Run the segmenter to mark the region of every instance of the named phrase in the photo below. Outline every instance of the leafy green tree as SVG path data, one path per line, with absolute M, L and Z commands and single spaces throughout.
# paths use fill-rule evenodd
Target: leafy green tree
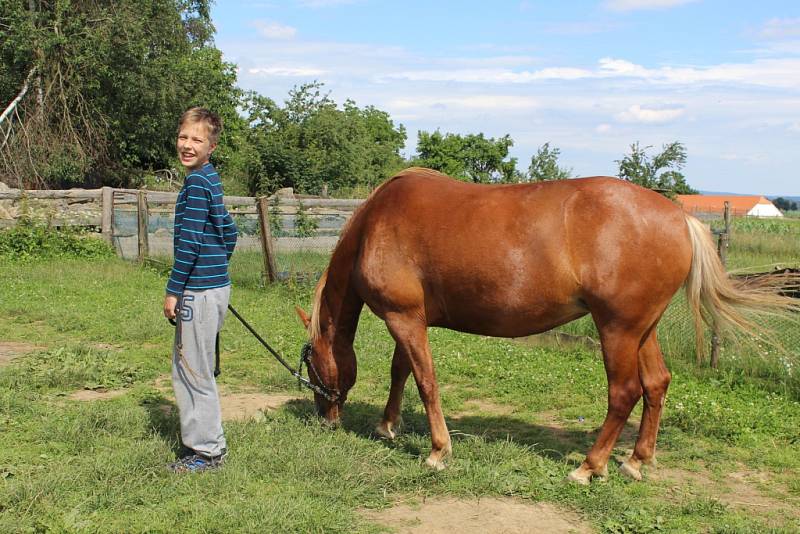
M 360 108 L 349 99 L 341 108 L 323 91 L 323 84 L 316 82 L 293 88 L 282 108 L 270 99 L 253 93 L 249 94 L 245 106 L 251 126 L 248 139 L 258 155 L 248 183 L 252 192 L 269 193 L 283 187 L 292 187 L 300 192 L 318 194 L 325 183 L 333 191 L 360 185 L 375 186 L 403 167 L 404 162 L 399 151 L 404 146 L 406 135 L 403 125 L 395 126 L 388 114 L 373 107 Z
M 235 66 L 224 62 L 211 40 L 214 30 L 209 14 L 210 0 L 30 0 L 26 2 L 0 0 L 0 58 L 0 99 L 9 103 L 32 72 L 34 87 L 21 102 L 0 161 L 0 178 L 14 177 L 32 186 L 123 185 L 136 182 L 139 170 L 167 168 L 174 163 L 174 140 L 177 117 L 190 105 L 204 105 L 220 112 L 227 126 L 217 159 L 224 164 L 233 157 L 232 148 L 246 126 L 236 110 L 241 95 L 235 85 Z
M 787 199 L 782 198 L 784 197 L 777 197 L 776 199 L 772 200 L 773 204 L 779 209 L 783 211 L 798 211 L 798 206 L 797 202 Z
M 558 158 L 560 154 L 560 149 L 556 148 L 550 148 L 549 141 L 538 148 L 537 154 L 533 155 L 528 170 L 528 180 L 534 182 L 538 181 L 557 180 L 567 179 L 572 177 L 572 169 L 558 166 Z
M 483 133 L 464 135 L 447 133 L 443 136 L 439 130 L 432 133 L 421 131 L 418 134 L 417 150 L 418 154 L 413 163 L 437 170 L 455 178 L 465 181 L 480 183 L 517 182 L 521 177 L 516 168 L 517 158 L 506 159 L 513 141 L 508 134 L 498 139 L 484 137 Z
M 677 141 L 662 146 L 662 151 L 651 158 L 645 153 L 652 146 L 640 147 L 638 142 L 631 145 L 631 153 L 624 156 L 622 160 L 615 160 L 619 167 L 618 173 L 619 177 L 647 188 L 655 190 L 667 196 L 672 196 L 676 194 L 697 194 L 697 191 L 690 187 L 687 183 L 684 176 L 680 171 L 685 164 L 687 156 L 685 146 L 681 143 Z

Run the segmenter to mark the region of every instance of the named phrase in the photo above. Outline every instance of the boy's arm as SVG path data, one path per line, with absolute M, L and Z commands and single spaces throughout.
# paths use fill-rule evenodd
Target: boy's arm
M 203 241 L 203 233 L 208 217 L 211 200 L 211 190 L 207 187 L 205 178 L 198 174 L 194 173 L 186 177 L 186 202 L 179 232 L 174 264 L 167 286 L 167 293 L 175 295 L 182 295 L 189 276 L 198 259 Z
M 238 234 L 238 229 L 231 215 L 227 211 L 224 219 L 223 238 L 226 248 L 227 258 L 229 261 L 236 245 Z

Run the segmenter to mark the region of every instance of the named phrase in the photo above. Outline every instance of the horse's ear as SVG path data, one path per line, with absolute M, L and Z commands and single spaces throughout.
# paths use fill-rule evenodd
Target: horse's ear
M 297 314 L 303 323 L 305 328 L 307 329 L 311 321 L 311 319 L 310 318 L 302 308 L 298 306 L 294 306 Z

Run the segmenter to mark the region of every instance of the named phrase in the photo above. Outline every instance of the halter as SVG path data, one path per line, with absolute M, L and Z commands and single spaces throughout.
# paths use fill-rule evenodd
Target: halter
M 340 392 L 336 389 L 330 389 L 326 387 L 311 360 L 311 356 L 313 352 L 312 343 L 308 342 L 303 345 L 300 354 L 300 359 L 297 372 L 292 374 L 297 377 L 299 383 L 303 385 L 326 398 L 329 402 L 337 402 L 340 397 Z M 320 385 L 318 386 L 306 379 L 302 377 L 302 369 L 304 362 L 308 369 L 312 372 Z M 312 375 L 309 372 L 309 377 Z

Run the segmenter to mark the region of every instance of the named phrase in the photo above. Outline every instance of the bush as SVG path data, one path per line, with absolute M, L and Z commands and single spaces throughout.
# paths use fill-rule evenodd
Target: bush
M 88 234 L 85 230 L 68 228 L 64 229 L 55 229 L 23 217 L 14 227 L 0 232 L 0 256 L 16 260 L 27 260 L 31 259 L 67 257 L 76 258 L 104 258 L 114 256 L 115 252 L 109 244 Z

